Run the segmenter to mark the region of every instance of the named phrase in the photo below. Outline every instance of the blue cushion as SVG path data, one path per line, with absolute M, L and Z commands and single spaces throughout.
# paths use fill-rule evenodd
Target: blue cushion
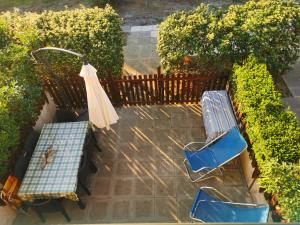
M 263 223 L 267 222 L 269 209 L 267 205 L 259 207 L 257 206 L 247 206 L 247 207 L 231 203 L 226 202 L 218 201 L 210 196 L 206 193 L 204 191 L 200 190 L 197 195 L 195 201 L 191 210 L 191 217 L 198 219 L 205 222 L 229 222 L 252 223 Z
M 199 172 L 199 170 L 206 168 L 208 169 L 206 170 L 211 170 L 218 167 L 218 164 L 216 160 L 215 161 L 212 152 L 208 149 L 204 149 L 206 150 L 196 151 L 198 152 L 190 151 L 184 151 L 185 156 L 187 159 L 190 165 L 193 172 Z

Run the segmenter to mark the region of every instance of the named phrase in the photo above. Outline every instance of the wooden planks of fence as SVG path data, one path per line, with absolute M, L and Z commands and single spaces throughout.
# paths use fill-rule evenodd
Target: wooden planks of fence
M 152 75 L 124 76 L 120 78 L 116 77 L 99 78 L 101 84 L 111 101 L 115 106 L 138 105 L 168 104 L 189 103 L 198 103 L 204 91 L 209 90 L 218 90 L 225 89 L 228 78 L 227 75 L 214 76 L 210 75 L 206 76 L 202 75 L 186 74 L 179 74 L 165 75 L 160 73 Z M 60 109 L 77 108 L 75 109 L 85 108 L 87 105 L 85 85 L 83 79 L 77 75 L 70 76 L 61 81 L 54 81 L 49 79 L 45 81 L 45 88 L 53 98 L 58 108 Z

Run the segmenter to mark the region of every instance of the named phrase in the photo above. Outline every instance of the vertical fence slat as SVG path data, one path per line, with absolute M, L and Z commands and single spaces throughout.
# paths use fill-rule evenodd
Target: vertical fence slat
M 187 79 L 186 86 L 186 101 L 184 102 L 188 103 L 191 102 L 191 98 L 190 97 L 191 91 L 190 86 L 192 77 L 191 74 L 188 74 L 187 77 L 186 81 Z
M 60 83 L 60 84 L 62 87 L 64 91 L 65 99 L 68 103 L 70 108 L 76 108 L 76 104 L 75 104 L 73 95 L 71 94 L 69 89 L 70 85 L 67 83 L 65 83 L 65 80 L 61 80 Z
M 169 104 L 169 99 L 170 101 L 169 94 L 169 75 L 167 75 L 164 77 L 165 85 L 165 100 L 166 104 Z
M 124 82 L 127 96 L 128 96 L 128 100 L 127 104 L 130 105 L 132 105 L 133 98 L 132 97 L 131 90 L 129 85 L 129 81 L 128 81 L 127 77 L 123 77 Z
M 138 80 L 136 75 L 133 76 L 134 80 L 134 85 L 136 100 L 136 104 L 139 105 L 140 105 L 141 101 L 140 98 L 141 100 L 140 96 L 141 96 L 139 88 L 139 80 Z
M 71 83 L 72 87 L 72 93 L 76 95 L 77 105 L 78 103 L 78 108 L 83 108 L 83 105 L 85 100 L 84 96 L 82 96 L 80 91 L 79 90 L 80 87 L 76 84 L 76 78 L 72 79 L 71 80 L 70 78 L 69 83 Z
M 142 75 L 139 75 L 138 78 L 139 81 L 138 84 L 140 90 L 141 98 L 141 104 L 145 104 L 146 103 L 147 105 L 146 101 L 146 97 L 145 95 L 146 89 L 144 85 L 144 80 Z
M 201 97 L 203 93 L 202 94 L 203 90 L 203 85 L 204 83 L 200 80 L 197 81 L 198 85 L 198 86 L 196 94 L 196 103 L 199 103 L 200 101 L 200 97 Z
M 156 102 L 154 92 L 153 90 L 154 82 L 156 80 L 152 79 L 152 75 L 149 75 L 149 79 L 148 84 L 149 82 L 150 92 L 151 104 L 155 104 Z
M 182 74 L 178 74 L 176 78 L 176 82 L 177 80 L 176 85 L 176 103 L 179 103 L 180 101 L 180 94 L 181 84 L 181 80 Z
M 182 81 L 181 96 L 181 100 L 180 98 L 181 101 L 180 102 L 184 103 L 185 101 L 186 86 L 186 74 L 183 74 L 182 77 Z
M 150 97 L 150 93 L 148 84 L 148 80 L 147 76 L 143 75 L 142 77 L 143 83 L 142 83 L 144 91 L 145 99 L 146 104 L 151 104 Z
M 155 96 L 156 104 L 159 104 L 160 99 L 158 98 L 160 97 L 159 92 L 159 90 L 158 81 L 159 83 L 158 79 L 158 75 L 156 74 L 154 74 L 154 86 L 155 90 L 154 88 Z
M 64 106 L 64 104 L 60 98 L 59 94 L 57 92 L 54 88 L 54 84 L 49 80 L 47 80 L 44 82 L 45 88 L 53 98 L 54 102 L 56 103 L 58 107 L 63 108 Z
M 132 105 L 136 105 L 136 98 L 134 88 L 134 81 L 130 75 L 128 78 L 129 89 L 131 94 L 132 99 L 131 104 Z
M 125 83 L 121 80 L 122 81 L 118 81 L 121 93 L 121 97 L 122 99 L 123 105 L 127 105 L 128 101 L 128 96 L 126 90 L 124 86 L 125 86 Z
M 158 91 L 159 95 L 159 104 L 163 104 L 165 100 L 165 92 L 164 81 L 164 77 L 160 72 L 160 70 L 158 70 L 158 83 L 159 93 Z
M 79 95 L 77 94 L 75 88 L 76 90 L 76 88 L 73 83 L 73 79 L 69 81 L 68 80 L 69 88 L 70 92 L 74 99 L 75 105 L 76 103 L 76 108 L 80 108 L 81 105 L 81 101 Z
M 174 104 L 175 102 L 175 77 L 173 73 L 171 76 L 171 103 Z

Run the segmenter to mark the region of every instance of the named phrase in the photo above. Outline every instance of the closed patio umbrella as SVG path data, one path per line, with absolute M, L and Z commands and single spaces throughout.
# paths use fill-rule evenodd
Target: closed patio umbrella
M 96 127 L 110 129 L 110 125 L 116 123 L 119 118 L 113 106 L 101 85 L 98 79 L 97 75 L 97 71 L 92 65 L 88 64 L 84 64 L 81 69 L 80 76 L 84 78 L 86 87 L 89 116 L 89 119 Z

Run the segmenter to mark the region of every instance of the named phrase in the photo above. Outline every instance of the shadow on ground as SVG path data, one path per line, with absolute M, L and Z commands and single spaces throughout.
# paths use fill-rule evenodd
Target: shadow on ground
M 151 106 L 122 108 L 117 110 L 121 120 L 109 130 L 97 130 L 97 140 L 103 151 L 100 153 L 95 150 L 94 155 L 94 161 L 98 168 L 98 172 L 89 177 L 89 187 L 92 192 L 92 196 L 88 196 L 81 191 L 81 198 L 87 206 L 85 210 L 81 210 L 74 201 L 65 200 L 64 205 L 73 223 L 102 223 L 149 222 L 189 222 L 189 211 L 198 188 L 202 186 L 212 186 L 216 187 L 236 201 L 245 202 L 253 202 L 244 181 L 238 159 L 224 166 L 224 176 L 205 180 L 195 184 L 191 183 L 184 170 L 182 149 L 184 145 L 192 141 L 204 141 L 206 137 L 202 120 L 200 107 L 196 105 L 187 106 Z M 30 210 L 29 215 L 19 213 L 14 224 L 37 224 L 39 220 L 34 212 Z M 47 214 L 47 224 L 67 223 L 61 214 Z

